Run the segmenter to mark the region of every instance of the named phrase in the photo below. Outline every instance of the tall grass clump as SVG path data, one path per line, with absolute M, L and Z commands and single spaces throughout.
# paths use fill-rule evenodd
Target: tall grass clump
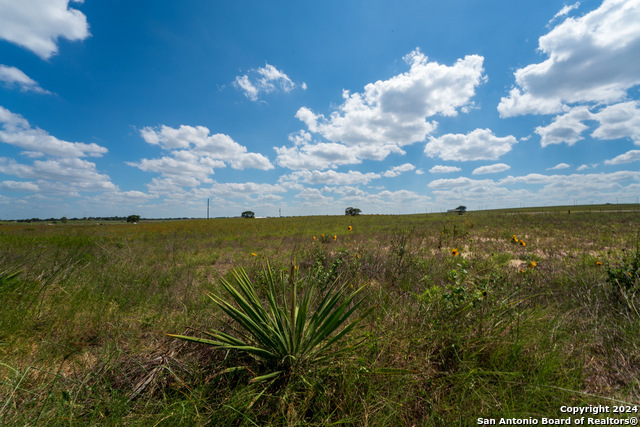
M 232 299 L 228 301 L 219 296 L 208 294 L 213 302 L 234 321 L 237 327 L 234 335 L 218 330 L 203 332 L 208 338 L 169 334 L 170 337 L 212 346 L 219 349 L 233 350 L 250 355 L 258 362 L 266 373 L 253 378 L 250 382 L 261 382 L 292 374 L 312 365 L 353 349 L 356 345 L 346 345 L 338 349 L 329 350 L 348 335 L 366 315 L 350 321 L 350 317 L 360 306 L 364 300 L 353 301 L 365 287 L 348 294 L 350 287 L 347 283 L 339 285 L 337 281 L 316 299 L 314 294 L 315 284 L 309 280 L 302 282 L 296 279 L 297 266 L 292 266 L 288 274 L 283 270 L 276 276 L 267 262 L 263 275 L 265 282 L 264 292 L 267 303 L 261 301 L 256 287 L 241 267 L 232 272 L 236 287 L 223 278 L 219 282 Z M 240 365 L 231 370 L 246 369 Z M 303 289 L 298 288 L 304 283 Z

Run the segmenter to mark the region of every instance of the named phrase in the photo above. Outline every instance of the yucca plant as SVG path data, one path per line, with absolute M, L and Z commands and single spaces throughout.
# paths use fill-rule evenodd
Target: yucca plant
M 349 334 L 370 311 L 348 323 L 349 318 L 362 303 L 362 299 L 352 304 L 353 300 L 365 287 L 348 294 L 349 284 L 338 285 L 337 281 L 318 297 L 319 302 L 312 307 L 314 284 L 308 279 L 299 295 L 298 282 L 295 277 L 297 268 L 292 265 L 288 278 L 284 270 L 276 278 L 267 262 L 264 274 L 266 285 L 266 303 L 260 300 L 254 286 L 244 270 L 240 268 L 233 271 L 236 288 L 223 278 L 220 283 L 237 306 L 216 295 L 208 295 L 238 326 L 236 337 L 218 330 L 204 332 L 209 338 L 167 334 L 175 338 L 213 346 L 222 349 L 231 349 L 246 353 L 263 362 L 270 372 L 252 379 L 253 382 L 270 380 L 291 372 L 299 367 L 318 362 L 355 348 L 357 344 L 340 348 L 329 353 L 330 348 Z

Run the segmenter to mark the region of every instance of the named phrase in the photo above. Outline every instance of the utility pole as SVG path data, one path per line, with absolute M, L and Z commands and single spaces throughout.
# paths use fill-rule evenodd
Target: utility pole
M 207 219 L 209 219 L 209 197 L 207 200 Z

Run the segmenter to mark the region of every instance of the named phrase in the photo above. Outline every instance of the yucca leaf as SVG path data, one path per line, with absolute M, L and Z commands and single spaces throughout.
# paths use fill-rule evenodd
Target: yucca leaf
M 320 305 L 312 317 L 310 322 L 313 329 L 315 329 L 319 323 L 323 323 L 335 308 L 341 298 L 345 288 L 345 285 L 333 293 L 327 292 Z M 348 304 L 354 296 L 352 295 L 344 302 Z
M 261 311 L 264 311 L 263 307 L 258 302 L 252 301 L 252 303 L 248 302 L 237 290 L 226 281 L 222 281 L 222 285 L 244 312 L 262 320 L 267 320 L 261 315 Z M 250 300 L 254 297 L 250 293 L 248 296 Z M 255 297 L 257 300 L 257 295 Z
M 346 307 L 350 304 L 353 299 L 363 288 L 360 288 L 349 297 L 336 309 L 319 325 L 308 335 L 313 338 L 307 345 L 309 349 L 312 349 L 322 341 L 328 337 L 340 327 L 362 303 L 362 300 L 357 303 L 350 309 L 345 312 Z M 326 345 L 319 349 L 320 352 L 332 344 L 336 342 L 352 329 L 359 322 L 370 313 L 371 309 L 366 312 L 364 316 L 357 320 L 335 337 Z
M 233 345 L 246 345 L 247 343 L 235 337 L 220 331 L 215 330 L 214 333 L 212 333 L 206 334 L 208 335 L 224 342 Z
M 371 311 L 371 309 L 365 313 L 365 315 L 353 321 L 348 325 L 339 333 L 332 338 L 317 351 L 322 352 L 333 344 L 338 341 L 347 334 L 359 324 Z
M 280 322 L 269 317 L 265 312 L 264 307 L 250 304 L 241 304 L 245 311 L 238 309 L 227 302 L 212 295 L 211 297 L 221 309 L 237 322 L 258 342 L 278 354 L 285 354 L 288 350 L 285 336 L 287 328 L 282 326 Z M 276 317 L 285 318 L 276 306 Z M 239 294 L 230 290 L 229 292 L 233 299 Z M 238 276 L 238 280 L 242 280 L 242 276 Z
M 250 313 L 246 313 L 237 309 L 225 301 L 213 297 L 216 302 L 222 310 L 238 323 L 257 340 L 269 345 L 273 345 L 273 344 L 270 334 L 266 332 L 270 329 L 268 323 L 262 323 L 259 318 L 257 318 Z
M 216 347 L 222 347 L 226 344 L 224 343 L 219 341 L 215 341 L 201 338 L 186 336 L 171 334 L 166 334 L 167 336 L 187 341 L 204 344 L 209 345 Z
M 232 349 L 242 351 L 259 357 L 266 360 L 270 360 L 274 359 L 277 355 L 265 349 L 253 346 L 246 346 L 225 345 L 224 348 L 227 349 Z
M 263 321 L 268 321 L 267 314 L 260 301 L 250 280 L 243 269 L 238 270 L 234 270 L 234 274 L 236 278 L 236 280 L 247 297 L 248 301 L 254 309 L 252 311 L 261 316 Z M 230 284 L 227 283 L 228 287 L 231 287 Z
M 346 319 L 343 315 L 348 304 L 340 304 L 333 312 L 329 313 L 313 331 L 311 331 L 310 335 L 312 339 L 309 343 L 309 347 L 312 348 L 327 337 L 337 329 Z
M 299 350 L 303 341 L 306 325 L 307 327 L 307 318 L 306 320 L 310 300 L 307 292 L 302 302 L 301 306 L 297 313 L 296 327 L 295 336 L 295 348 L 297 352 Z
M 283 373 L 283 371 L 277 371 L 272 373 L 256 377 L 250 380 L 250 383 L 254 383 L 267 381 L 271 379 L 275 379 Z

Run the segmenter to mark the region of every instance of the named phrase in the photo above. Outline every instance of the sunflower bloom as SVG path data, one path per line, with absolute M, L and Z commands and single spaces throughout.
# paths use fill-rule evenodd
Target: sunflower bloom
M 522 245 L 523 247 L 527 245 L 526 244 L 524 240 L 520 240 L 521 247 Z
M 459 255 L 459 253 L 458 249 L 454 248 L 451 250 L 451 254 L 454 258 L 455 257 Z
M 313 236 L 313 240 L 316 240 L 316 236 Z
M 533 260 L 528 264 L 528 268 L 531 269 L 535 268 L 537 265 L 536 261 L 534 260 Z
M 352 226 L 348 226 L 348 231 L 352 231 Z
M 257 254 L 255 253 L 251 253 L 251 256 L 257 256 Z
M 337 241 L 337 235 L 334 235 L 333 237 L 334 241 Z
M 602 266 L 603 264 L 602 262 L 598 261 L 594 264 L 597 266 Z
M 515 234 L 512 236 L 512 240 L 514 243 L 518 243 L 519 241 Z

